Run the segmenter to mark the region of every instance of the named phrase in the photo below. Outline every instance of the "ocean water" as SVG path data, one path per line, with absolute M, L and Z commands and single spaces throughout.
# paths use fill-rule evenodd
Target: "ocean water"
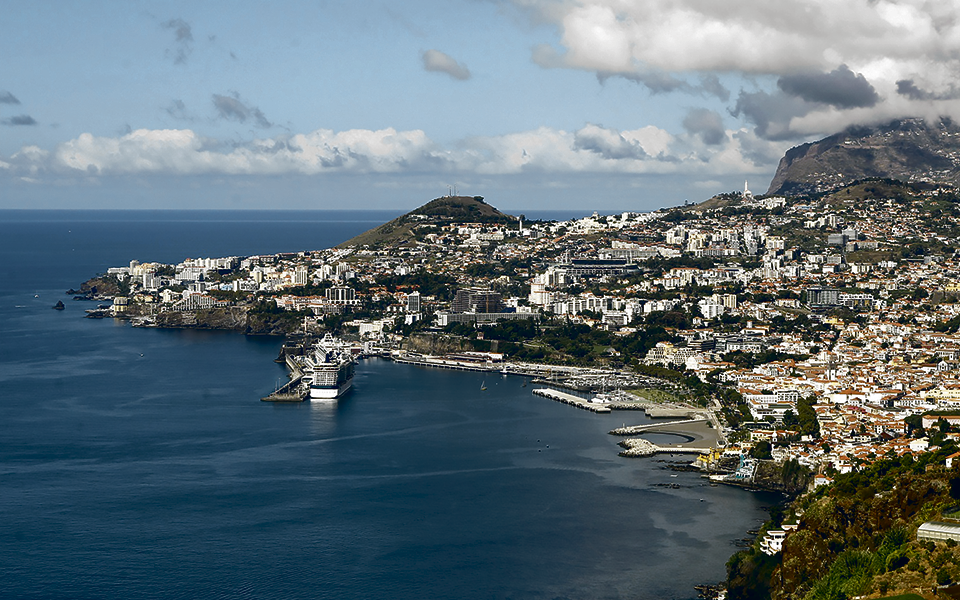
M 330 246 L 395 216 L 380 212 L 198 212 L 0 211 L 0 589 L 4 598 L 396 598 L 535 599 L 572 598 L 688 599 L 696 596 L 693 585 L 721 580 L 735 541 L 762 521 L 773 496 L 705 485 L 695 473 L 669 471 L 660 459 L 622 460 L 609 428 L 645 420 L 641 413 L 591 414 L 532 395 L 521 379 L 409 367 L 378 359 L 359 364 L 353 392 L 336 404 L 273 405 L 258 401 L 286 377 L 284 368 L 273 362 L 282 340 L 228 333 L 134 329 L 123 323 L 82 318 L 89 303 L 72 301 L 62 293 L 92 275 L 129 262 L 305 250 Z M 50 310 L 62 298 L 66 311 Z

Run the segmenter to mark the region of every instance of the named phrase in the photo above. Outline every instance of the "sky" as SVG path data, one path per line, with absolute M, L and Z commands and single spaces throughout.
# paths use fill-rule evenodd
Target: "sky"
M 231 2 L 0 0 L 0 208 L 409 209 L 445 194 L 480 195 L 502 210 L 647 210 L 705 200 L 715 194 L 743 189 L 745 180 L 755 194 L 765 192 L 786 149 L 856 125 L 876 124 L 903 117 L 960 118 L 960 2 L 913 0 L 729 0 L 408 0 Z

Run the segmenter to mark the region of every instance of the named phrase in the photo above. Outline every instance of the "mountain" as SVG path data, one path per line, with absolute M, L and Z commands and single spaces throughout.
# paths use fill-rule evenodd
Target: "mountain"
M 508 224 L 517 222 L 516 217 L 503 213 L 485 202 L 482 196 L 445 196 L 434 200 L 389 222 L 367 231 L 339 245 L 338 247 L 353 247 L 368 246 L 373 247 L 396 246 L 417 238 L 418 230 L 433 229 L 438 225 L 474 223 L 491 224 Z
M 886 178 L 914 182 L 960 184 L 960 127 L 951 120 L 944 118 L 932 124 L 920 119 L 904 119 L 877 126 L 856 126 L 818 141 L 797 146 L 788 150 L 782 159 L 768 190 L 767 195 L 797 195 L 830 191 L 864 178 Z

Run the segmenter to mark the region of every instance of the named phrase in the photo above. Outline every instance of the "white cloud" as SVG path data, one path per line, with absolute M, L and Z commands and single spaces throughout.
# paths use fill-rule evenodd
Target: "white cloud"
M 137 130 L 118 137 L 100 137 L 87 133 L 61 144 L 49 152 L 34 146 L 25 147 L 1 163 L 14 173 L 31 175 L 101 177 L 122 175 L 155 174 L 176 176 L 208 174 L 213 175 L 434 174 L 505 175 L 531 172 L 564 174 L 585 173 L 667 174 L 684 173 L 766 172 L 770 169 L 769 153 L 756 150 L 761 141 L 748 135 L 753 146 L 743 147 L 741 141 L 747 133 L 727 131 L 727 144 L 706 144 L 697 133 L 676 136 L 653 126 L 621 131 L 591 124 L 571 132 L 544 127 L 505 135 L 468 138 L 443 148 L 420 131 L 372 130 L 333 131 L 324 129 L 302 134 L 257 139 L 236 145 L 202 137 L 191 130 Z
M 922 0 L 849 0 L 839 3 L 828 0 L 799 0 L 789 3 L 771 3 L 764 0 L 747 0 L 735 3 L 705 2 L 701 0 L 649 0 L 641 3 L 624 0 L 512 0 L 535 14 L 540 19 L 558 26 L 566 66 L 599 71 L 629 73 L 648 68 L 670 71 L 735 71 L 758 74 L 782 74 L 796 71 L 833 69 L 843 62 L 860 71 L 882 55 L 902 60 L 939 57 L 960 47 L 960 24 L 956 19 L 960 10 L 955 4 Z
M 555 45 L 537 45 L 531 58 L 544 68 L 568 68 L 594 72 L 601 78 L 617 75 L 639 83 L 656 92 L 681 92 L 704 95 L 705 89 L 689 81 L 710 74 L 729 74 L 766 84 L 777 78 L 781 91 L 767 97 L 754 97 L 753 112 L 737 112 L 763 135 L 782 139 L 832 133 L 849 125 L 907 116 L 946 115 L 960 118 L 960 107 L 953 101 L 960 93 L 960 3 L 929 0 L 798 0 L 788 3 L 748 0 L 732 3 L 694 0 L 510 0 L 540 22 L 554 25 L 558 35 Z

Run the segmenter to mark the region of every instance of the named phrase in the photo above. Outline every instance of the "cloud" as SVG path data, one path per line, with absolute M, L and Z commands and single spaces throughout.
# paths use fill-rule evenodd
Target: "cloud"
M 421 58 L 423 63 L 424 69 L 428 71 L 444 73 L 457 80 L 467 80 L 471 78 L 471 74 L 468 68 L 464 65 L 445 53 L 434 49 L 430 49 L 422 53 Z
M 173 99 L 170 103 L 164 110 L 168 115 L 178 120 L 187 121 L 191 121 L 195 119 L 189 114 L 183 101 L 179 99 Z
M 557 54 L 565 67 L 614 73 L 632 73 L 652 69 L 670 72 L 737 72 L 772 75 L 822 70 L 844 64 L 860 66 L 888 56 L 902 62 L 920 57 L 928 58 L 960 46 L 958 7 L 911 0 L 851 0 L 838 5 L 815 0 L 799 0 L 786 4 L 773 4 L 759 0 L 747 0 L 733 5 L 695 0 L 657 0 L 646 2 L 624 2 L 620 0 L 511 0 L 538 21 L 555 25 L 563 52 Z
M 800 133 L 790 129 L 791 119 L 809 113 L 812 108 L 811 104 L 800 98 L 786 94 L 781 91 L 770 93 L 762 91 L 754 92 L 741 91 L 735 106 L 731 111 L 732 116 L 743 117 L 756 126 L 756 133 L 761 137 L 774 140 L 798 139 L 804 136 Z
M 912 100 L 928 101 L 947 100 L 955 100 L 960 98 L 960 91 L 952 85 L 947 90 L 940 92 L 933 92 L 919 88 L 912 79 L 904 79 L 896 82 L 897 89 L 897 93 Z
M 230 120 L 245 123 L 249 118 L 257 127 L 264 128 L 273 127 L 273 123 L 268 120 L 259 108 L 245 104 L 240 98 L 239 94 L 232 91 L 229 95 L 212 94 L 212 101 L 219 117 L 226 120 Z
M 38 124 L 34 118 L 28 115 L 17 115 L 0 121 L 3 125 L 12 126 L 34 126 Z
M 686 174 L 693 177 L 726 175 L 730 173 L 769 173 L 772 164 L 757 165 L 758 148 L 744 150 L 743 138 L 757 146 L 771 148 L 770 142 L 757 141 L 743 132 L 725 132 L 726 143 L 705 144 L 699 133 L 683 139 L 653 126 L 632 130 L 618 130 L 590 124 L 572 132 L 544 127 L 505 135 L 467 138 L 443 147 L 418 130 L 400 131 L 393 129 L 336 131 L 321 129 L 312 132 L 232 143 L 204 137 L 189 129 L 139 130 L 113 137 L 101 137 L 86 133 L 47 152 L 35 147 L 27 147 L 4 161 L 15 174 L 36 177 L 106 177 L 132 175 L 188 176 L 193 175 L 349 175 L 384 174 L 444 176 L 452 175 L 495 176 L 531 173 L 564 175 L 577 174 Z
M 173 18 L 161 24 L 164 29 L 172 30 L 175 35 L 174 47 L 168 51 L 168 55 L 172 55 L 174 64 L 185 64 L 192 52 L 192 46 L 193 38 L 191 25 L 181 18 Z
M 879 101 L 879 96 L 874 88 L 861 73 L 853 73 L 845 64 L 828 73 L 806 73 L 782 76 L 776 85 L 784 92 L 811 102 L 818 102 L 841 108 L 872 107 Z
M 652 69 L 639 69 L 628 71 L 596 69 L 597 78 L 602 82 L 612 77 L 621 77 L 644 86 L 652 93 L 657 94 L 662 93 L 681 92 L 705 96 L 714 96 L 725 101 L 730 98 L 730 92 L 722 84 L 717 76 L 713 74 L 702 75 L 698 84 L 693 84 L 683 78 L 664 71 Z M 534 47 L 532 61 L 543 68 L 564 68 L 568 66 L 565 61 L 564 56 L 557 52 L 553 47 L 546 44 L 541 44 Z
M 595 125 L 588 125 L 574 133 L 574 148 L 578 150 L 584 150 L 595 153 L 604 158 L 610 160 L 627 159 L 625 158 L 640 159 L 647 156 L 641 145 L 635 140 L 628 141 L 619 131 L 605 128 Z
M 693 135 L 697 135 L 706 145 L 715 146 L 727 141 L 727 135 L 723 125 L 722 117 L 717 112 L 707 109 L 691 109 L 683 120 L 682 125 L 687 132 Z
M 716 75 L 706 75 L 701 77 L 699 83 L 691 83 L 685 79 L 665 72 L 647 72 L 645 73 L 631 73 L 621 74 L 597 73 L 601 81 L 609 77 L 617 75 L 645 86 L 651 92 L 655 94 L 677 92 L 681 92 L 693 95 L 708 96 L 714 96 L 724 101 L 728 100 L 730 96 L 729 90 L 724 87 Z
M 851 0 L 830 4 L 819 0 L 796 0 L 787 4 L 752 0 L 733 3 L 707 2 L 700 0 L 652 0 L 641 2 L 618 0 L 507 0 L 530 16 L 533 23 L 552 25 L 556 33 L 550 42 L 534 46 L 531 59 L 542 67 L 591 71 L 599 78 L 622 77 L 645 86 L 653 93 L 678 93 L 730 100 L 726 88 L 735 83 L 741 88 L 729 112 L 755 125 L 756 133 L 774 139 L 831 133 L 850 125 L 911 116 L 950 116 L 960 120 L 960 3 L 919 0 Z
M 15 104 L 19 105 L 20 101 L 8 91 L 0 90 L 0 104 Z

